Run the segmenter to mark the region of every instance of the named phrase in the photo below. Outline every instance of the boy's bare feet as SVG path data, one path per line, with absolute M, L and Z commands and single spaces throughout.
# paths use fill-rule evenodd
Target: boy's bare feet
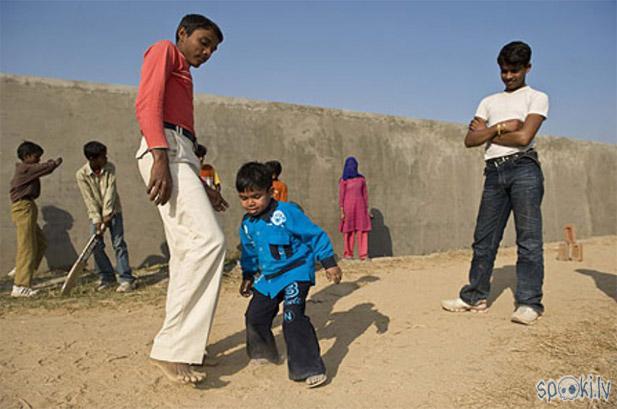
M 192 369 L 188 363 L 179 363 L 156 360 L 150 357 L 150 362 L 154 365 L 160 368 L 166 377 L 173 382 L 185 384 L 196 384 L 201 382 L 206 378 L 206 374 L 202 372 L 197 372 Z

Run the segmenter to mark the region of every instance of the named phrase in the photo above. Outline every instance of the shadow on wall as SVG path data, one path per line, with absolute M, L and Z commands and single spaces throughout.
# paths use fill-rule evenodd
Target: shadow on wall
M 161 243 L 160 248 L 161 254 L 151 255 L 147 256 L 137 268 L 140 269 L 162 264 L 168 263 L 170 256 L 169 248 L 166 241 Z
M 68 269 L 78 257 L 76 250 L 70 239 L 69 232 L 73 226 L 74 219 L 72 215 L 64 210 L 54 206 L 44 206 L 42 209 L 44 224 L 42 229 L 46 237 L 48 246 L 45 255 L 49 270 L 58 269 Z
M 369 233 L 368 238 L 368 258 L 389 257 L 393 256 L 392 241 L 389 227 L 384 224 L 384 217 L 381 211 L 376 208 L 372 208 L 371 213 L 373 214 L 372 225 L 372 229 Z

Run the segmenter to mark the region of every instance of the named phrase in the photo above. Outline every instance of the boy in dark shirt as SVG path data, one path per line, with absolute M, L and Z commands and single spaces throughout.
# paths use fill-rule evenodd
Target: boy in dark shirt
M 40 194 L 40 177 L 52 173 L 62 162 L 62 158 L 52 159 L 40 164 L 40 159 L 44 151 L 38 144 L 26 141 L 17 148 L 17 155 L 21 162 L 16 164 L 15 174 L 10 183 L 10 194 L 12 219 L 16 226 L 17 240 L 16 270 L 11 296 L 16 297 L 31 297 L 38 292 L 31 288 L 31 280 L 41 261 L 46 248 L 46 242 L 43 232 L 37 223 L 38 211 L 35 200 Z

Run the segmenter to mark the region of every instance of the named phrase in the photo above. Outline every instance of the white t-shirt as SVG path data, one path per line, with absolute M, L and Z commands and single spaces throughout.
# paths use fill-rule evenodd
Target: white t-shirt
M 547 95 L 528 86 L 525 86 L 513 92 L 502 92 L 485 97 L 480 103 L 477 109 L 475 116 L 486 120 L 489 127 L 495 124 L 506 120 L 517 119 L 524 122 L 528 114 L 538 114 L 547 118 L 549 106 L 549 100 Z M 511 147 L 499 145 L 488 141 L 485 148 L 485 160 L 501 157 L 530 149 L 535 145 L 535 137 L 528 146 L 520 147 Z

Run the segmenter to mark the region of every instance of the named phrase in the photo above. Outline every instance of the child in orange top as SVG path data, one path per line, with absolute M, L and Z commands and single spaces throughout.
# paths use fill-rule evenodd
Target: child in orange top
M 211 188 L 219 192 L 221 191 L 221 184 L 219 176 L 213 166 L 204 162 L 205 157 L 207 153 L 207 149 L 202 145 L 198 145 L 196 152 L 195 152 L 201 164 L 200 173 L 199 175 L 201 180 L 205 183 Z
M 273 198 L 278 201 L 288 202 L 288 189 L 286 184 L 279 179 L 279 177 L 282 172 L 282 164 L 278 161 L 275 160 L 273 161 L 266 162 L 266 166 L 269 168 L 272 173 L 272 180 L 273 178 L 272 186 L 274 191 Z

